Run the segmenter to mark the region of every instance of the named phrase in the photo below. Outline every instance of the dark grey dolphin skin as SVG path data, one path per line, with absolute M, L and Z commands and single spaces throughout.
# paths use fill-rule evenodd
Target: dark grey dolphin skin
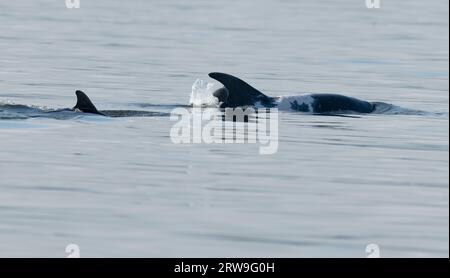
M 261 102 L 264 106 L 271 107 L 275 105 L 276 98 L 269 97 L 265 95 L 242 80 L 234 76 L 222 73 L 213 72 L 209 74 L 210 77 L 218 81 L 224 85 L 224 89 L 223 87 L 212 94 L 218 99 L 220 104 L 220 108 L 225 108 L 227 107 L 234 108 L 242 106 L 249 106 L 253 105 L 258 102 Z
M 274 97 L 270 97 L 265 95 L 247 83 L 240 79 L 231 75 L 223 73 L 214 72 L 209 74 L 210 77 L 218 81 L 225 86 L 212 94 L 219 100 L 219 108 L 234 108 L 244 106 L 252 106 L 259 102 L 262 105 L 266 107 L 275 107 L 278 98 Z M 375 110 L 375 104 L 354 98 L 336 94 L 313 94 L 309 95 L 315 100 L 312 105 L 313 111 L 308 111 L 311 109 L 306 105 L 300 105 L 294 101 L 291 105 L 291 109 L 303 112 L 322 113 L 345 112 L 370 113 Z
M 87 113 L 95 114 L 104 116 L 106 115 L 102 113 L 97 110 L 97 109 L 86 94 L 83 92 L 77 89 L 76 94 L 77 98 L 77 102 L 75 106 L 74 105 L 73 110 L 78 110 L 82 112 Z

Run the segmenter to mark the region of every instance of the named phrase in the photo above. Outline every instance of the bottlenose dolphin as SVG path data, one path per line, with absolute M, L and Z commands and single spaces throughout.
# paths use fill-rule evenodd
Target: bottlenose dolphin
M 0 119 L 15 119 L 38 118 L 70 119 L 79 116 L 80 112 L 84 114 L 111 117 L 146 117 L 169 116 L 171 115 L 169 113 L 135 110 L 105 110 L 99 111 L 85 93 L 79 90 L 76 91 L 77 100 L 76 104 L 73 108 L 53 109 L 43 109 L 30 106 L 10 104 L 0 105 Z
M 370 113 L 374 111 L 377 104 L 338 94 L 307 94 L 289 98 L 271 97 L 265 95 L 244 81 L 231 75 L 223 73 L 213 72 L 208 75 L 221 83 L 225 86 L 217 90 L 212 94 L 218 99 L 220 108 L 233 108 L 245 106 L 258 106 L 269 107 L 286 106 L 286 99 L 290 110 L 320 114 L 343 112 Z

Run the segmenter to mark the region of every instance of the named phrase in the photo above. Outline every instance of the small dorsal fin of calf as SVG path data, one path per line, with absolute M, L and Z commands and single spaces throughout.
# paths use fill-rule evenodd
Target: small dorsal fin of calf
M 85 93 L 79 90 L 77 90 L 76 93 L 77 98 L 77 102 L 74 108 L 72 109 L 76 110 L 77 109 L 85 113 L 90 113 L 94 114 L 103 115 L 103 114 L 99 112 L 95 106 L 89 98 Z

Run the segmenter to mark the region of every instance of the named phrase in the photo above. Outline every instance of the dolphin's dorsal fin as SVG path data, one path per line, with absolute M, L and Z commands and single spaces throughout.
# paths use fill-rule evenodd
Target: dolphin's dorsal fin
M 210 77 L 218 81 L 223 84 L 229 93 L 227 107 L 236 107 L 241 106 L 252 105 L 259 101 L 264 105 L 269 105 L 273 103 L 273 98 L 267 96 L 262 93 L 244 81 L 238 78 L 228 74 L 222 73 L 214 72 L 209 74 Z
M 91 101 L 87 95 L 83 92 L 79 90 L 77 90 L 76 93 L 77 98 L 77 102 L 74 108 L 73 107 L 74 110 L 77 109 L 83 112 L 88 113 L 103 115 L 104 114 L 100 113 Z

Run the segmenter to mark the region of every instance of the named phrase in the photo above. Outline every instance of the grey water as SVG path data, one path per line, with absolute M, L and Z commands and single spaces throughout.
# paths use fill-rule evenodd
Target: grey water
M 78 244 L 81 257 L 365 257 L 368 244 L 377 244 L 381 257 L 449 257 L 449 2 L 444 0 L 428 1 L 411 0 L 381 1 L 380 9 L 367 9 L 364 0 L 348 1 L 241 0 L 237 1 L 81 0 L 81 9 L 67 9 L 64 0 L 41 0 L 27 1 L 1 0 L 0 5 L 0 257 L 65 257 L 67 244 Z M 165 115 L 177 106 L 188 104 L 192 85 L 197 79 L 208 80 L 207 74 L 212 71 L 226 72 L 240 77 L 270 96 L 336 92 L 370 101 L 389 103 L 403 109 L 354 117 L 327 117 L 280 111 L 278 152 L 260 156 L 258 144 L 174 144 L 169 134 L 175 122 Z M 110 118 L 69 113 L 68 117 L 27 117 L 45 111 L 74 107 L 76 89 L 84 90 L 100 110 L 158 112 L 150 117 Z

